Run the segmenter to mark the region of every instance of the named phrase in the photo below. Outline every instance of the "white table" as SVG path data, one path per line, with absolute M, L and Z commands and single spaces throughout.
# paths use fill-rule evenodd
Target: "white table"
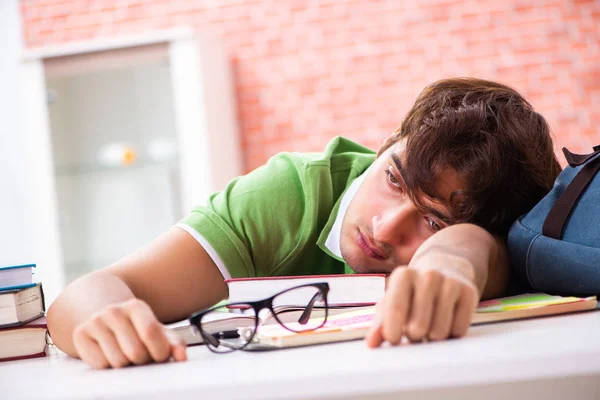
M 295 398 L 392 399 L 407 398 L 430 399 L 512 399 L 516 398 L 573 399 L 600 399 L 600 311 L 586 313 L 473 327 L 465 338 L 443 342 L 416 344 L 370 350 L 360 341 L 267 352 L 237 352 L 223 355 L 213 354 L 202 345 L 188 349 L 189 362 L 97 371 L 57 351 L 47 358 L 0 363 L 0 399 L 97 399 L 106 398 L 175 399 L 266 399 Z

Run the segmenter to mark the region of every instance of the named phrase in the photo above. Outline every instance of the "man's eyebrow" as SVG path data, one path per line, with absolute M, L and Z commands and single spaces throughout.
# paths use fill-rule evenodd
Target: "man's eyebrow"
M 400 158 L 396 153 L 392 152 L 391 155 L 392 160 L 394 163 L 396 167 L 404 182 L 406 181 L 403 170 L 402 162 Z
M 434 216 L 443 222 L 448 225 L 451 225 L 454 221 L 455 219 L 444 214 L 438 210 L 430 207 L 424 206 L 426 212 L 434 215 Z
M 440 211 L 432 207 L 429 207 L 421 204 L 418 208 L 421 208 L 424 213 L 431 214 L 443 222 L 448 225 L 452 224 L 454 221 L 454 217 L 451 215 L 447 215 Z M 391 154 L 391 158 L 395 165 L 403 181 L 406 182 L 401 158 L 395 153 L 393 151 Z

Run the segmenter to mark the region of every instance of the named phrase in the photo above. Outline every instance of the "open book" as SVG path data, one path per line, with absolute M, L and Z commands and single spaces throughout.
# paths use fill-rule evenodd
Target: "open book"
M 567 297 L 550 295 L 542 293 L 529 293 L 515 296 L 496 299 L 480 302 L 471 324 L 477 324 L 503 321 L 569 313 L 594 309 L 597 307 L 597 300 L 596 296 L 592 296 L 583 298 L 571 296 Z
M 375 316 L 375 307 L 368 307 L 360 310 L 356 310 L 329 317 L 325 325 L 317 330 L 298 334 L 290 331 L 278 325 L 263 326 L 257 331 L 252 348 L 258 349 L 281 348 L 359 339 L 364 338 L 368 332 Z M 493 322 L 506 321 L 527 318 L 562 314 L 594 309 L 597 307 L 597 300 L 595 296 L 585 298 L 554 296 L 541 293 L 533 293 L 481 302 L 472 320 L 472 325 Z

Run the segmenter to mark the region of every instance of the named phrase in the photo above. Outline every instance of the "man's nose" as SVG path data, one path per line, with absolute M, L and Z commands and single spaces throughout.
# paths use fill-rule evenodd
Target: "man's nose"
M 416 227 L 415 223 L 420 214 L 418 210 L 411 201 L 407 201 L 400 205 L 396 205 L 373 217 L 373 237 L 375 241 L 396 245 L 405 241 L 407 237 L 407 233 L 415 231 Z

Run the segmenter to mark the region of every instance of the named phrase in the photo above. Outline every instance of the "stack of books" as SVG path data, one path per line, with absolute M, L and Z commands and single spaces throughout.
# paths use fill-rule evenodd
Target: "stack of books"
M 0 362 L 29 358 L 42 357 L 46 355 L 47 342 L 46 338 L 47 330 L 45 316 L 45 302 L 41 283 L 35 283 L 32 276 L 35 264 L 0 267 Z

